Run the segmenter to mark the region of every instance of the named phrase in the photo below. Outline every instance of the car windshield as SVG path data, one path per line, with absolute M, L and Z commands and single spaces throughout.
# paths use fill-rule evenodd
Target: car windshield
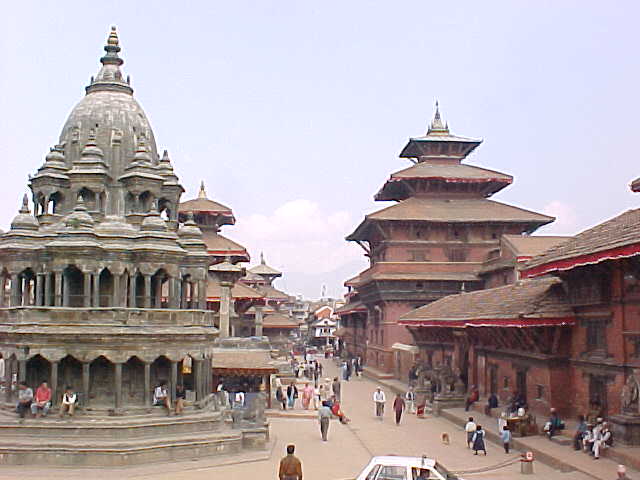
M 436 462 L 434 468 L 434 469 L 442 478 L 446 480 L 449 479 L 455 479 L 458 477 L 448 472 L 448 470 L 440 464 Z

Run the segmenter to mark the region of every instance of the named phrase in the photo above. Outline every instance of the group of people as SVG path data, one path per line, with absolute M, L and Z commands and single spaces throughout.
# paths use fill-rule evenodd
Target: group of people
M 27 412 L 30 411 L 32 416 L 36 418 L 48 415 L 52 404 L 52 391 L 47 382 L 43 380 L 36 390 L 35 394 L 25 381 L 21 381 L 18 387 L 18 401 L 16 407 L 16 412 L 21 420 L 25 419 Z M 64 417 L 65 413 L 72 417 L 74 413 L 79 398 L 71 386 L 66 386 L 65 390 L 61 398 L 59 417 Z
M 305 377 L 313 382 L 317 386 L 319 380 L 322 376 L 323 372 L 323 367 L 321 363 L 314 359 L 312 355 L 308 354 L 302 361 L 298 361 L 295 357 L 292 357 L 291 362 L 292 373 L 294 374 L 295 378 L 301 378 Z
M 170 416 L 172 411 L 171 397 L 167 383 L 165 380 L 161 380 L 154 390 L 153 397 L 153 406 L 163 406 L 167 411 L 167 415 Z M 175 406 L 174 411 L 175 415 L 181 415 L 184 409 L 186 398 L 186 392 L 182 384 L 178 384 L 176 387 L 175 396 Z
M 575 450 L 581 450 L 593 456 L 594 459 L 599 459 L 603 449 L 613 446 L 613 433 L 610 429 L 609 424 L 601 417 L 597 417 L 594 423 L 588 423 L 586 418 L 581 414 L 578 419 L 578 425 L 573 440 Z
M 359 378 L 361 378 L 363 371 L 363 366 L 361 357 L 353 357 L 342 362 L 340 366 L 341 375 L 343 380 L 349 381 L 351 377 L 355 374 Z

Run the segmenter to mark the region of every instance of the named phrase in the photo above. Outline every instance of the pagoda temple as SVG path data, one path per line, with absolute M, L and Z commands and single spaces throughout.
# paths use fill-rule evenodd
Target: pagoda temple
M 347 304 L 343 309 L 343 326 L 356 332 L 353 336 L 356 341 L 346 342 L 347 348 L 354 354 L 364 355 L 368 367 L 373 373 L 390 374 L 406 371 L 409 365 L 400 365 L 401 357 L 395 349 L 413 343 L 413 339 L 404 326 L 397 325 L 399 317 L 408 311 L 448 295 L 482 288 L 481 268 L 492 252 L 498 248 L 503 234 L 517 235 L 530 234 L 541 226 L 553 221 L 551 217 L 489 199 L 493 195 L 512 183 L 513 178 L 506 174 L 462 163 L 481 144 L 482 140 L 454 135 L 443 121 L 437 103 L 435 115 L 425 135 L 410 139 L 399 155 L 414 164 L 393 174 L 374 197 L 378 201 L 394 201 L 394 205 L 367 215 L 364 220 L 347 239 L 358 243 L 364 250 L 371 266 L 350 283 L 351 295 L 359 303 L 352 308 Z

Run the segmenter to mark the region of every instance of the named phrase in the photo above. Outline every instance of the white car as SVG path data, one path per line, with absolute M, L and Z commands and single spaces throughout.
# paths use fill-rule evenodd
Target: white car
M 426 457 L 411 457 L 390 455 L 388 456 L 379 456 L 373 457 L 369 463 L 358 476 L 356 480 L 463 480 L 463 479 L 449 472 L 441 465 L 434 460 Z

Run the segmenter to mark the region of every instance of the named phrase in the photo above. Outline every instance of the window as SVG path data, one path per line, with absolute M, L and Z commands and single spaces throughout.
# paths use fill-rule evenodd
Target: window
M 427 261 L 426 251 L 424 250 L 413 250 L 408 252 L 409 254 L 409 261 L 419 262 L 423 262 Z
M 416 282 L 416 289 L 420 290 L 424 288 L 424 283 L 422 282 Z
M 380 471 L 380 472 L 376 478 L 376 480 L 406 480 L 406 466 L 383 466 Z
M 371 470 L 367 476 L 365 480 L 374 480 L 377 474 L 381 467 L 380 465 L 375 465 Z
M 503 389 L 509 389 L 509 377 L 505 376 L 503 379 Z
M 584 322 L 586 330 L 586 343 L 587 351 L 591 352 L 602 351 L 606 351 L 606 320 L 600 320 L 591 320 Z
M 454 249 L 450 249 L 447 253 L 450 262 L 463 262 L 465 261 L 467 257 L 467 253 L 465 249 L 455 248 Z
M 536 399 L 540 400 L 544 399 L 545 389 L 543 385 L 537 385 L 536 388 Z

